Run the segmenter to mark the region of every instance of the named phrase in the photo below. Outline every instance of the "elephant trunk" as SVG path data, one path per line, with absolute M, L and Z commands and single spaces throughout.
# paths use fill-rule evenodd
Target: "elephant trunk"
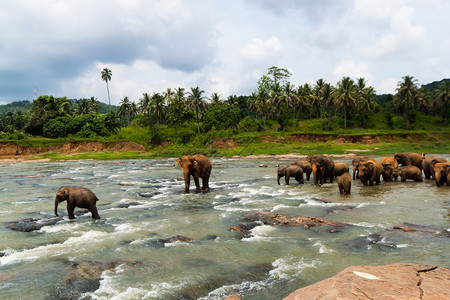
M 281 176 L 278 175 L 277 178 L 278 185 L 280 185 L 280 180 Z
M 55 198 L 55 205 L 54 210 L 55 216 L 58 216 L 57 210 L 58 208 L 58 202 L 59 204 L 58 198 Z

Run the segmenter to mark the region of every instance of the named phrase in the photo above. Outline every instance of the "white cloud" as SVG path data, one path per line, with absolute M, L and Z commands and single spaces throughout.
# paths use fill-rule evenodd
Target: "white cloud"
M 340 81 L 343 77 L 348 76 L 354 79 L 356 78 L 363 77 L 369 82 L 372 80 L 372 76 L 369 71 L 366 63 L 357 63 L 353 61 L 349 60 L 345 60 L 340 62 L 338 66 L 334 68 L 333 74 L 336 81 Z
M 265 40 L 257 39 L 253 39 L 250 43 L 246 45 L 242 52 L 245 58 L 257 60 L 263 59 L 267 57 L 275 54 L 280 52 L 282 48 L 281 45 L 281 41 L 277 37 L 273 36 L 269 39 Z

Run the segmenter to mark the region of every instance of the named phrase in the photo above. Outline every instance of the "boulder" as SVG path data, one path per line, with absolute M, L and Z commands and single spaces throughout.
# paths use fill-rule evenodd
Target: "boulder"
M 286 297 L 285 300 L 309 299 L 450 299 L 450 269 L 443 267 L 405 263 L 400 263 L 383 266 L 353 266 L 349 267 L 332 277 L 318 282 L 314 284 L 297 290 Z
M 48 219 L 30 218 L 22 219 L 17 221 L 7 222 L 4 223 L 5 226 L 10 229 L 14 231 L 28 232 L 40 230 L 42 227 L 56 224 L 56 223 L 64 218 L 61 217 L 53 217 Z

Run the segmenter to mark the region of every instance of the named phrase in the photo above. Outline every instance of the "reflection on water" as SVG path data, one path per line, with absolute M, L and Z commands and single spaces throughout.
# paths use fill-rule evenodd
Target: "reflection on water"
M 184 184 L 181 172 L 172 159 L 159 160 L 95 161 L 20 164 L 0 164 L 0 299 L 32 298 L 57 299 L 73 295 L 96 299 L 109 299 L 116 296 L 121 299 L 219 299 L 237 293 L 248 299 L 265 299 L 282 298 L 296 289 L 333 275 L 350 265 L 408 262 L 449 266 L 449 188 L 437 188 L 433 181 L 415 182 L 382 182 L 379 186 L 365 187 L 358 181 L 353 181 L 351 196 L 340 196 L 336 182 L 315 188 L 312 179 L 301 186 L 294 181 L 288 186 L 276 184 L 276 166 L 280 161 L 273 159 L 213 159 L 213 169 L 210 181 L 211 192 L 204 194 L 182 194 Z M 69 221 L 64 203 L 58 207 L 62 219 L 53 219 L 53 208 L 56 191 L 62 185 L 87 187 L 96 193 L 101 220 L 93 221 L 90 213 L 79 209 L 77 219 Z M 243 219 L 243 213 L 252 210 L 262 210 L 277 213 L 319 217 L 347 224 L 338 230 L 267 225 L 261 222 L 251 223 Z M 37 230 L 26 232 L 12 230 L 10 224 L 25 219 L 26 224 L 36 226 Z M 416 231 L 393 230 L 394 225 L 413 227 Z M 229 229 L 234 226 L 248 230 L 246 236 Z M 134 185 L 118 185 L 122 181 Z M 269 168 L 258 168 L 265 163 Z

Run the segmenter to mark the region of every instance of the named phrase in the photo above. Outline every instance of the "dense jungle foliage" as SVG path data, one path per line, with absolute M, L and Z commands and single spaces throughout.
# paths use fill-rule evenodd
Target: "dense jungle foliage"
M 257 89 L 250 95 L 244 96 L 232 95 L 223 100 L 219 94 L 213 93 L 207 98 L 198 86 L 187 91 L 183 88 L 169 89 L 162 93 L 144 93 L 137 103 L 126 97 L 122 98 L 118 107 L 101 103 L 94 98 L 73 100 L 65 97 L 41 96 L 31 102 L 22 101 L 0 106 L 0 141 L 18 140 L 39 136 L 47 138 L 99 138 L 130 139 L 148 146 L 157 145 L 164 142 L 185 144 L 204 135 L 206 145 L 212 136 L 230 137 L 248 132 L 267 132 L 274 131 L 283 132 L 356 134 L 419 130 L 441 132 L 449 132 L 448 118 L 450 113 L 449 103 L 450 95 L 450 79 L 419 86 L 416 79 L 411 76 L 405 76 L 399 81 L 395 94 L 377 95 L 373 87 L 367 86 L 366 79 L 345 77 L 334 86 L 320 78 L 315 84 L 306 83 L 296 86 L 289 81 L 291 75 L 288 70 L 272 66 L 258 81 Z

